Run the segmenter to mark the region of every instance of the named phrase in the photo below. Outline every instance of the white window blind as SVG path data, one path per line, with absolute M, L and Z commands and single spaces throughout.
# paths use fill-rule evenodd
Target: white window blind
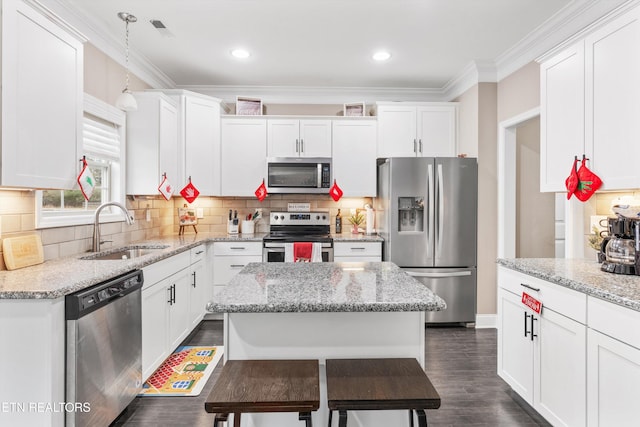
M 116 162 L 120 160 L 120 148 L 121 150 L 120 136 L 118 129 L 114 124 L 103 121 L 89 114 L 85 114 L 83 121 L 83 150 L 85 155 L 95 158 Z

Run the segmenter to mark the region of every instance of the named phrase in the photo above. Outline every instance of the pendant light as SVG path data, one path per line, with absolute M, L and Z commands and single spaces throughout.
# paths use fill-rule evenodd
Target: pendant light
M 116 107 L 126 111 L 133 111 L 137 110 L 137 103 L 130 90 L 129 89 L 129 23 L 133 23 L 137 21 L 137 18 L 133 15 L 126 12 L 118 12 L 118 17 L 125 22 L 125 39 L 126 53 L 125 57 L 126 69 L 126 80 L 125 87 L 122 92 L 118 97 L 116 101 Z

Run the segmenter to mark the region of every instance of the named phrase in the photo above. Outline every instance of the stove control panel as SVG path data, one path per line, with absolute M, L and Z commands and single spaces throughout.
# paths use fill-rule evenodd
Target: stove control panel
M 270 225 L 329 225 L 330 221 L 328 212 L 272 212 Z

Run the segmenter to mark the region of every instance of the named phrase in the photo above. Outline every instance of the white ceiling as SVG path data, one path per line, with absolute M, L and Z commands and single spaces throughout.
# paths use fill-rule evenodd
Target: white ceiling
M 130 25 L 130 41 L 134 59 L 147 60 L 172 86 L 206 86 L 352 88 L 441 89 L 461 75 L 470 64 L 489 64 L 495 68 L 496 61 L 514 46 L 550 27 L 549 22 L 556 21 L 555 30 L 570 8 L 593 8 L 593 0 L 109 0 L 57 0 L 103 38 L 119 43 L 121 49 L 124 42 L 124 23 L 116 16 L 119 11 L 129 12 L 138 18 L 138 22 Z M 388 50 L 393 55 L 386 63 L 376 63 L 370 56 L 378 49 Z M 252 53 L 247 60 L 238 60 L 230 55 L 230 50 L 241 46 Z M 173 36 L 165 37 L 150 24 L 151 19 L 162 21 Z M 612 4 L 620 1 L 603 0 Z

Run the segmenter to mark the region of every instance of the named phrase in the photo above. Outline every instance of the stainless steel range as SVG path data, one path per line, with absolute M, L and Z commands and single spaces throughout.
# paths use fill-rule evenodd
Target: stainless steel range
M 330 234 L 330 221 L 328 212 L 272 212 L 270 216 L 270 234 L 263 238 L 263 262 L 285 262 L 285 244 L 299 242 L 317 242 L 322 244 L 322 262 L 333 262 L 333 240 Z

